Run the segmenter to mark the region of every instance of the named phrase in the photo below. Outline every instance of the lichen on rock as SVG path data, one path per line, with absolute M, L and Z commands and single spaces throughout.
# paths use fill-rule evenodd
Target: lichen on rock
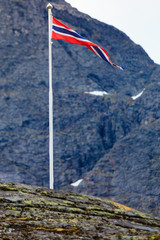
M 157 240 L 160 239 L 160 219 L 156 218 L 115 202 L 105 199 L 84 195 L 38 187 L 19 184 L 7 183 L 0 183 L 0 239 L 4 240 L 8 239 L 11 240 L 19 239 L 17 240 L 32 239 L 36 240 L 51 239 L 97 239 L 101 240 L 106 239 L 110 240 L 123 239 L 149 239 L 147 240 L 153 239 Z

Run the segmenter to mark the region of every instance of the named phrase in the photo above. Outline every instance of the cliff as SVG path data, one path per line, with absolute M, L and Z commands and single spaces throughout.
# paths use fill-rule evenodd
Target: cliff
M 140 212 L 120 204 L 104 199 L 61 191 L 26 185 L 0 183 L 0 238 L 3 240 L 10 240 L 19 239 L 17 240 L 32 239 L 36 240 L 43 239 L 75 239 L 93 239 L 100 240 L 131 239 L 156 240 L 160 239 L 160 219 L 151 216 Z
M 98 21 L 78 11 L 62 0 L 53 0 L 53 15 L 88 39 L 98 44 L 107 50 L 112 61 L 125 67 L 124 71 L 113 68 L 90 51 L 86 47 L 73 45 L 63 41 L 53 41 L 53 77 L 54 99 L 54 157 L 55 189 L 65 189 L 103 197 L 107 197 L 111 199 L 159 216 L 160 174 L 160 83 L 160 66 L 152 61 L 142 47 L 136 44 L 124 33 L 112 26 Z M 4 182 L 15 182 L 41 186 L 48 186 L 48 72 L 48 17 L 45 0 L 6 0 L 0 2 L 0 87 L 0 180 Z M 106 91 L 108 95 L 100 96 L 88 94 L 93 91 Z M 84 179 L 78 187 L 71 187 L 70 184 L 80 179 Z

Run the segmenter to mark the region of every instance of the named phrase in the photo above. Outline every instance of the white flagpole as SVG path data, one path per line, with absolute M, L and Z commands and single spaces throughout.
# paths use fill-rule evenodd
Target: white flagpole
M 52 81 L 52 43 L 51 39 L 52 25 L 52 14 L 51 10 L 53 7 L 50 3 L 47 5 L 48 13 L 48 24 L 49 38 L 48 36 L 49 44 L 49 183 L 50 189 L 54 189 L 54 177 L 53 160 L 54 162 L 53 155 L 53 98 Z

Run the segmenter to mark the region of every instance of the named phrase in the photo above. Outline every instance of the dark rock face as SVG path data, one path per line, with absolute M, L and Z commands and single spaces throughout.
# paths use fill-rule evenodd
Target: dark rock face
M 159 203 L 160 190 L 159 186 L 160 168 L 160 157 L 159 153 L 160 135 L 159 104 L 159 85 L 154 83 L 149 85 L 142 97 L 134 102 L 128 104 L 128 106 L 121 104 L 121 110 L 120 110 L 109 117 L 104 117 L 101 125 L 103 132 L 104 143 L 107 145 L 112 145 L 112 138 L 115 143 L 110 151 L 103 156 L 86 176 L 80 186 L 76 187 L 74 190 L 78 192 L 82 192 L 89 194 L 93 193 L 98 196 L 106 196 L 113 200 L 117 199 L 121 202 L 148 211 L 158 215 L 160 214 Z M 109 136 L 108 129 L 110 128 L 111 137 L 109 143 L 107 136 Z M 154 98 L 152 95 L 154 91 Z
M 62 41 L 53 41 L 53 75 L 54 97 L 54 117 L 55 185 L 57 189 L 64 188 L 99 196 L 108 196 L 112 199 L 155 214 L 159 212 L 159 199 L 160 190 L 159 177 L 160 169 L 159 160 L 160 152 L 159 145 L 160 135 L 159 122 L 160 110 L 159 106 L 160 87 L 159 83 L 160 75 L 160 67 L 151 60 L 142 48 L 134 43 L 122 32 L 111 26 L 97 21 L 84 14 L 80 13 L 62 0 L 54 0 L 53 5 L 53 15 L 68 25 L 85 37 L 108 50 L 111 60 L 119 65 L 125 66 L 126 70 L 121 71 L 112 67 L 101 60 L 85 47 L 73 45 Z M 0 181 L 15 182 L 44 186 L 48 186 L 48 32 L 46 2 L 42 0 L 28 1 L 21 0 L 0 2 L 0 20 L 1 24 L 0 37 L 0 151 Z M 91 95 L 84 93 L 95 90 L 106 91 L 110 94 L 104 97 Z M 81 178 L 85 179 L 78 187 L 72 189 L 69 184 Z M 143 91 L 142 96 L 134 100 L 130 97 Z
M 0 183 L 0 239 L 4 240 L 8 239 L 12 240 L 35 239 L 33 240 L 46 239 L 94 239 L 100 240 L 131 239 L 148 240 L 152 239 L 157 240 L 160 238 L 160 219 L 151 216 L 140 212 L 115 202 L 104 199 L 83 195 L 66 192 L 31 186 L 16 184 L 8 184 Z
M 159 171 L 156 169 L 159 169 L 159 155 L 157 154 L 157 150 L 160 143 L 158 139 L 159 139 L 158 134 L 160 130 L 160 121 L 158 120 L 148 124 L 151 126 L 146 127 L 142 127 L 137 129 L 132 133 L 128 134 L 124 139 L 115 144 L 111 151 L 100 159 L 93 169 L 86 177 L 79 187 L 76 188 L 77 191 L 82 191 L 90 195 L 93 191 L 97 196 L 107 196 L 113 200 L 118 198 L 120 202 L 127 203 L 131 206 L 135 206 L 142 209 L 147 209 L 157 215 L 160 215 L 159 208 L 159 204 L 155 204 L 159 202 L 159 186 L 156 185 L 159 181 Z M 153 142 L 153 138 L 158 140 Z

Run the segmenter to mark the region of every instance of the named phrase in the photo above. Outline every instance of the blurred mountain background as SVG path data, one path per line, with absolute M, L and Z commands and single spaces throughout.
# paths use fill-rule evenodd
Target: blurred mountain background
M 95 55 L 84 46 L 72 45 L 63 41 L 53 41 L 53 77 L 54 99 L 54 152 L 55 188 L 79 192 L 108 198 L 155 215 L 160 215 L 159 203 L 160 199 L 160 113 L 160 66 L 153 62 L 141 46 L 137 45 L 124 33 L 120 31 L 113 26 L 102 23 L 78 11 L 63 0 L 54 0 L 52 14 L 61 21 L 75 30 L 83 36 L 106 49 L 112 61 L 125 68 L 124 72 L 114 68 Z M 0 181 L 22 183 L 41 186 L 48 186 L 48 164 L 49 160 L 48 151 L 48 69 L 48 13 L 46 8 L 47 2 L 43 0 L 6 0 L 0 3 L 0 20 L 1 24 L 0 33 Z M 106 95 L 89 94 L 93 91 L 105 91 Z M 80 179 L 84 180 L 76 187 L 71 184 Z

